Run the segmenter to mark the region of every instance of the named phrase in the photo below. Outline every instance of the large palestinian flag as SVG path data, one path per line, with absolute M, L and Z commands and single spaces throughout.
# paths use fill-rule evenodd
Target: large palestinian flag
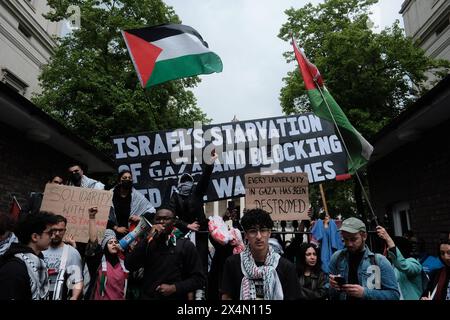
M 179 24 L 164 24 L 158 26 L 127 30 L 122 31 L 123 36 L 132 60 L 143 88 L 147 88 L 167 81 L 202 74 L 209 74 L 215 72 L 221 72 L 223 67 L 222 62 L 219 56 L 208 49 L 208 45 L 197 31 L 191 27 Z
M 323 79 L 317 67 L 308 60 L 302 50 L 299 49 L 293 37 L 292 41 L 296 58 L 300 68 L 312 109 L 317 116 L 332 122 L 337 126 L 340 132 L 349 156 L 348 163 L 348 171 L 352 174 L 367 163 L 373 151 L 373 147 L 351 124 L 345 114 L 326 88 L 323 83 Z

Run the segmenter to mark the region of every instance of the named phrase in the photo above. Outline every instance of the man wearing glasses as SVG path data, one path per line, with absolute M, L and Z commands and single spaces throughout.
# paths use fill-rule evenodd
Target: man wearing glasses
M 83 288 L 82 260 L 80 254 L 74 247 L 63 242 L 66 231 L 67 219 L 60 215 L 56 216 L 57 222 L 52 228 L 54 235 L 51 241 L 50 246 L 47 250 L 43 251 L 44 259 L 48 268 L 50 290 L 49 298 L 52 300 L 67 300 L 69 288 L 71 292 L 70 300 L 78 300 L 81 296 Z M 73 239 L 66 239 L 73 242 L 71 243 L 75 246 L 75 241 Z
M 142 267 L 144 268 L 144 275 L 142 285 L 142 299 L 161 300 L 186 300 L 189 293 L 201 288 L 205 285 L 206 277 L 202 270 L 201 260 L 193 243 L 187 239 L 176 239 L 176 233 L 179 232 L 174 226 L 175 220 L 175 214 L 170 208 L 160 207 L 157 211 L 154 218 L 152 227 L 146 240 L 141 241 L 136 248 L 127 255 L 125 261 L 125 267 L 130 271 L 135 271 Z
M 269 240 L 273 224 L 270 214 L 263 210 L 259 209 L 251 209 L 245 213 L 241 220 L 241 224 L 244 230 L 247 242 L 245 250 L 238 255 L 234 255 L 228 258 L 225 263 L 221 288 L 222 296 L 222 300 L 294 300 L 299 299 L 300 289 L 295 267 L 291 262 L 282 257 L 271 248 L 269 244 Z
M 6 253 L 0 260 L 0 300 L 44 300 L 48 299 L 48 279 L 47 268 L 43 258 L 42 251 L 47 249 L 53 236 L 52 226 L 56 223 L 56 219 L 55 215 L 45 212 L 38 212 L 40 213 L 26 215 L 19 223 L 16 229 L 15 233 L 20 243 L 13 243 Z

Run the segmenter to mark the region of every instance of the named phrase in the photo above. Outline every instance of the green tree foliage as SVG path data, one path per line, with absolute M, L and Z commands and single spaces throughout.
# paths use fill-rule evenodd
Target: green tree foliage
M 188 88 L 192 88 L 200 81 L 198 77 L 169 82 L 152 88 L 145 93 L 141 87 L 121 34 L 121 30 L 167 23 L 180 23 L 179 18 L 172 9 L 159 0 L 123 0 L 119 1 L 107 0 L 47 0 L 53 11 L 46 16 L 53 21 L 58 21 L 69 16 L 66 12 L 69 5 L 77 5 L 81 11 L 81 28 L 63 38 L 58 39 L 59 44 L 49 64 L 44 68 L 40 78 L 43 91 L 32 99 L 35 103 L 74 132 L 105 152 L 111 152 L 112 148 L 110 139 L 113 135 L 191 126 L 194 121 L 209 122 L 205 114 L 197 107 L 194 95 Z
M 328 0 L 316 6 L 308 4 L 299 9 L 289 9 L 285 11 L 288 17 L 279 34 L 280 38 L 290 42 L 290 31 L 294 34 L 310 60 L 318 67 L 324 78 L 327 87 L 348 117 L 350 121 L 366 138 L 370 138 L 424 91 L 424 82 L 427 78 L 426 71 L 437 74 L 441 72 L 436 68 L 449 66 L 448 62 L 433 60 L 424 55 L 424 51 L 416 46 L 411 39 L 407 38 L 397 23 L 378 34 L 371 30 L 368 14 L 370 7 L 378 0 Z M 295 69 L 284 78 L 285 85 L 281 90 L 280 98 L 283 110 L 287 114 L 309 111 L 309 104 L 305 94 L 304 84 L 296 65 Z M 293 50 L 284 54 L 288 61 L 294 60 Z
M 406 37 L 398 22 L 378 33 L 372 31 L 369 16 L 370 6 L 378 2 L 377 0 L 327 0 L 323 3 L 316 5 L 308 4 L 299 9 L 291 8 L 285 11 L 288 20 L 280 30 L 279 37 L 286 41 L 291 41 L 290 32 L 294 35 L 304 49 L 310 61 L 316 65 L 322 74 L 325 84 L 357 130 L 368 140 L 419 96 L 423 93 L 427 74 L 435 74 L 438 81 L 443 75 L 448 73 L 449 62 L 440 60 L 433 60 L 426 56 L 423 50 L 417 47 L 411 39 Z M 284 85 L 279 95 L 283 111 L 288 114 L 311 111 L 302 78 L 296 63 L 295 68 L 284 79 Z M 327 183 L 325 188 L 330 212 L 335 215 L 340 213 L 345 216 L 355 214 L 355 197 L 352 193 L 352 181 Z M 284 55 L 288 62 L 294 60 L 294 55 L 292 50 Z M 362 191 L 355 186 L 357 194 Z M 362 208 L 357 209 L 362 214 Z

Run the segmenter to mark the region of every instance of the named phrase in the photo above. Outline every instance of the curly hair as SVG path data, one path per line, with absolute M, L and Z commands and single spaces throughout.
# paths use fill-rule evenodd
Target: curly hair
M 298 275 L 303 275 L 305 271 L 306 267 L 306 253 L 309 248 L 313 248 L 315 250 L 317 258 L 315 266 L 310 270 L 314 273 L 319 274 L 321 271 L 321 266 L 320 251 L 318 247 L 315 244 L 311 243 L 304 243 L 300 246 L 299 253 L 299 259 L 296 263 L 297 267 L 297 271 Z
M 243 228 L 245 231 L 253 227 L 257 226 L 261 228 L 263 227 L 271 229 L 273 228 L 273 221 L 269 213 L 261 209 L 251 209 L 247 211 L 246 211 L 241 220 L 241 224 Z

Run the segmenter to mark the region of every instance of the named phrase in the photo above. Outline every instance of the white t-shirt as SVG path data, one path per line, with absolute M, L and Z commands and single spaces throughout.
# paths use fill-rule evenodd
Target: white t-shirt
M 42 252 L 44 256 L 44 260 L 46 263 L 49 270 L 49 291 L 54 291 L 55 285 L 59 270 L 62 255 L 64 246 L 68 246 L 68 254 L 66 264 L 66 278 L 68 279 L 67 284 L 70 290 L 70 284 L 75 284 L 83 281 L 82 262 L 81 257 L 78 251 L 70 245 L 64 244 L 65 245 L 57 248 L 50 247 L 46 250 Z

